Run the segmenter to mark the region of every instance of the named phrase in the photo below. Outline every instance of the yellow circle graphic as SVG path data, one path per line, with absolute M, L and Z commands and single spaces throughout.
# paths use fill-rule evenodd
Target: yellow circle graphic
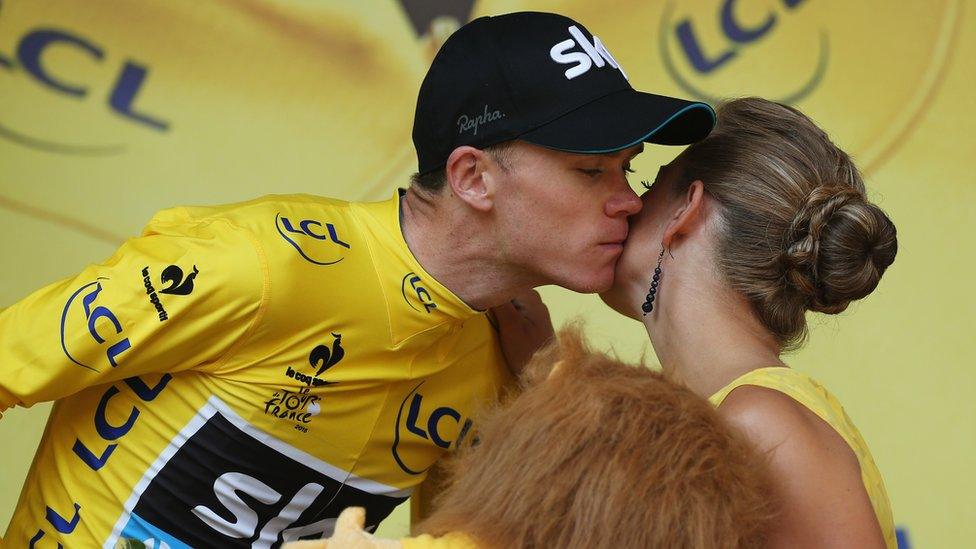
M 938 89 L 953 50 L 961 9 L 959 0 L 893 4 L 877 1 L 850 3 L 789 0 L 770 2 L 725 0 L 720 2 L 665 3 L 657 24 L 657 64 L 684 95 L 714 103 L 725 97 L 756 95 L 798 106 L 822 124 L 842 147 L 856 157 L 865 171 L 875 170 L 908 135 Z

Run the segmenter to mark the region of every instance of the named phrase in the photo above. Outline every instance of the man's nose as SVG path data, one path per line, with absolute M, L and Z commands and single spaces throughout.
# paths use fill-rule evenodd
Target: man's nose
M 606 215 L 610 217 L 627 216 L 631 216 L 637 213 L 641 210 L 643 203 L 631 187 L 627 183 L 626 188 L 615 194 L 606 202 L 605 209 Z

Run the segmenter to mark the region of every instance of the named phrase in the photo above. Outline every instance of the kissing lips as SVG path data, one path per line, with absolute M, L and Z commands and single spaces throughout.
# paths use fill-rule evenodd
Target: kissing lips
M 600 243 L 599 246 L 602 249 L 619 253 L 623 250 L 624 244 L 628 236 L 626 230 L 623 235 L 611 240 L 604 242 Z
M 615 241 L 613 242 L 602 243 L 598 245 L 601 250 L 612 253 L 616 255 L 622 253 L 623 249 L 623 241 Z

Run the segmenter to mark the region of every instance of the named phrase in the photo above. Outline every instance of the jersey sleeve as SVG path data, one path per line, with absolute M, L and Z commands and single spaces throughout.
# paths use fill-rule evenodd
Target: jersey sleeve
M 251 233 L 222 218 L 194 220 L 176 210 L 166 210 L 151 221 L 141 237 L 128 240 L 113 256 L 101 263 L 89 266 L 76 276 L 46 286 L 0 312 L 0 412 L 15 405 L 30 406 L 38 402 L 59 399 L 92 386 L 153 372 L 166 373 L 192 369 L 216 369 L 236 345 L 242 344 L 263 309 L 267 296 L 267 271 L 260 246 Z

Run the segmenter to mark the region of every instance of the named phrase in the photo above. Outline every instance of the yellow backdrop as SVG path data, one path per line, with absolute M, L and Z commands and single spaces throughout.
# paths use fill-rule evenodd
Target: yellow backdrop
M 812 316 L 811 342 L 788 361 L 819 378 L 838 395 L 863 432 L 887 481 L 902 546 L 961 547 L 976 537 L 976 479 L 968 467 L 976 453 L 976 374 L 971 367 L 976 348 L 970 329 L 976 306 L 970 287 L 974 261 L 976 177 L 970 167 L 974 153 L 976 16 L 963 0 L 773 0 L 619 1 L 349 2 L 317 0 L 88 0 L 0 0 L 0 252 L 0 307 L 11 304 L 33 290 L 106 256 L 159 209 L 180 204 L 214 204 L 270 193 L 309 192 L 356 200 L 386 198 L 393 186 L 404 185 L 415 163 L 410 134 L 416 90 L 436 46 L 460 22 L 479 15 L 528 9 L 558 11 L 577 18 L 602 39 L 639 89 L 709 100 L 753 94 L 792 103 L 817 119 L 863 166 L 873 198 L 890 213 L 899 228 L 900 254 L 876 293 L 839 317 Z M 40 406 L 6 413 L 0 423 L 0 528 L 6 528 L 50 406 Z M 642 327 L 607 310 L 596 298 L 545 288 L 556 322 L 582 314 L 595 341 L 635 360 L 647 347 Z M 637 162 L 636 184 L 679 151 L 655 146 Z M 382 527 L 387 534 L 404 531 L 407 516 L 401 509 Z

